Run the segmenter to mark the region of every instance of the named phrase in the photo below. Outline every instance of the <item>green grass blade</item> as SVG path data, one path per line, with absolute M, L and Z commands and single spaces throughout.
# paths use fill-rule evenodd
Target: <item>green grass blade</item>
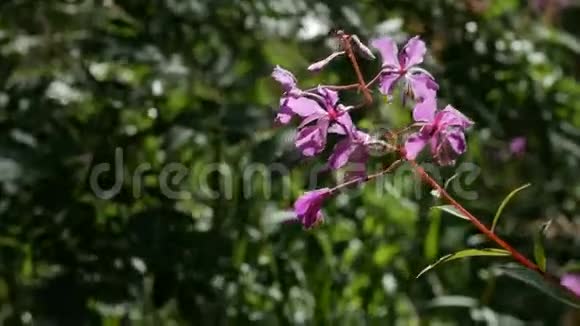
M 517 188 L 508 194 L 504 199 L 497 210 L 492 223 L 491 230 L 493 233 L 495 229 L 495 228 L 504 209 L 513 196 L 515 196 L 518 192 L 527 188 L 532 184 L 529 183 Z
M 459 251 L 455 253 L 446 255 L 442 257 L 434 263 L 428 266 L 421 271 L 416 277 L 417 279 L 422 275 L 428 271 L 441 264 L 454 260 L 468 257 L 479 256 L 508 256 L 511 254 L 507 251 L 502 249 L 490 248 L 484 249 L 468 249 Z

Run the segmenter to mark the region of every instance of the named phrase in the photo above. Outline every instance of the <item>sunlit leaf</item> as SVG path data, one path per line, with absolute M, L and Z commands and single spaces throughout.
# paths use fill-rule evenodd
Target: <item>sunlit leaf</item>
M 507 251 L 502 249 L 490 248 L 486 248 L 484 249 L 470 249 L 462 250 L 458 252 L 451 254 L 446 255 L 442 257 L 434 263 L 428 266 L 421 271 L 416 277 L 417 279 L 422 275 L 428 271 L 441 264 L 454 260 L 462 258 L 478 256 L 508 256 L 511 254 Z
M 459 211 L 454 206 L 450 205 L 441 205 L 439 206 L 435 206 L 431 208 L 434 209 L 439 209 L 444 211 L 457 217 L 467 220 L 469 220 L 469 218 Z
M 492 223 L 491 230 L 493 232 L 505 207 L 514 195 L 518 193 L 520 191 L 532 185 L 528 183 L 518 188 L 517 188 L 508 194 L 504 199 L 497 210 Z
M 379 266 L 385 266 L 390 263 L 395 256 L 400 250 L 399 246 L 390 244 L 392 245 L 381 245 L 375 252 L 373 258 L 374 263 Z

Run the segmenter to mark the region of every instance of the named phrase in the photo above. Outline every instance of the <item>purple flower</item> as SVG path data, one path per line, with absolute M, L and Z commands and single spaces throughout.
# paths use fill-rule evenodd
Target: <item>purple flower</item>
M 352 163 L 348 170 L 348 175 L 345 181 L 360 177 L 364 177 L 366 174 L 366 162 L 368 161 L 369 155 L 367 145 L 371 139 L 370 135 L 358 130 L 353 130 L 350 135 L 337 143 L 334 148 L 329 160 L 329 166 L 333 169 L 338 169 L 350 163 Z
M 319 88 L 318 91 L 321 103 L 312 100 L 303 106 L 299 114 L 306 117 L 299 126 L 295 142 L 297 148 L 306 156 L 313 156 L 319 153 L 325 148 L 327 136 L 328 132 L 337 134 L 348 135 L 353 129 L 352 121 L 344 106 L 338 103 L 338 96 L 337 92 L 324 88 Z
M 527 142 L 525 137 L 521 136 L 520 137 L 516 137 L 511 140 L 509 146 L 509 150 L 511 154 L 517 157 L 519 157 L 523 156 L 526 150 L 526 148 Z
M 320 211 L 323 203 L 331 194 L 331 190 L 328 188 L 322 188 L 316 190 L 304 193 L 301 197 L 298 198 L 294 204 L 294 211 L 298 219 L 307 230 L 312 227 L 323 221 L 323 216 Z
M 572 292 L 578 296 L 580 297 L 580 274 L 567 273 L 562 276 L 560 280 L 561 285 L 567 288 Z
M 461 112 L 448 105 L 445 109 L 437 111 L 436 106 L 436 100 L 433 98 L 417 104 L 413 112 L 414 119 L 423 126 L 419 131 L 410 135 L 404 145 L 407 159 L 415 159 L 422 149 L 429 143 L 432 155 L 440 165 L 453 165 L 457 157 L 466 151 L 466 143 L 464 133 L 465 129 L 473 125 L 473 122 L 466 117 Z
M 426 47 L 424 42 L 420 39 L 418 35 L 409 40 L 399 53 L 396 44 L 390 37 L 384 37 L 376 39 L 371 42 L 372 46 L 379 50 L 382 60 L 382 70 L 380 78 L 380 91 L 386 95 L 390 95 L 395 84 L 401 79 L 405 79 L 405 90 L 411 90 L 415 100 L 419 102 L 431 97 L 435 97 L 438 86 L 433 77 L 425 70 L 417 66 L 423 62 L 423 58 L 426 52 Z
M 294 75 L 289 71 L 276 65 L 271 75 L 281 86 L 284 92 L 280 100 L 280 109 L 275 119 L 276 122 L 282 124 L 288 124 L 294 115 L 298 115 L 304 117 L 307 115 L 304 109 L 312 105 L 313 100 L 303 97 L 303 93 L 297 86 L 297 81 Z
M 295 115 L 305 118 L 309 116 L 313 113 L 312 108 L 319 106 L 316 101 L 312 99 L 302 96 L 300 97 L 282 97 L 280 101 L 280 109 L 274 121 L 281 124 L 288 124 Z

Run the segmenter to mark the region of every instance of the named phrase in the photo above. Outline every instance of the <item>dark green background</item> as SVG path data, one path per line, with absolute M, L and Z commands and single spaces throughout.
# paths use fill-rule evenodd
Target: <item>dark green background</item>
M 527 1 L 505 0 L 272 1 L 172 0 L 4 0 L 0 4 L 0 320 L 7 325 L 177 325 L 295 325 L 417 325 L 524 324 L 552 325 L 572 316 L 570 309 L 515 280 L 490 276 L 490 265 L 508 260 L 500 258 L 476 258 L 448 263 L 416 281 L 414 275 L 441 255 L 467 247 L 489 247 L 468 222 L 428 209 L 437 203 L 425 188 L 418 198 L 412 189 L 381 183 L 342 195 L 325 205 L 326 224 L 310 232 L 296 225 L 280 223 L 297 196 L 311 187 L 308 173 L 324 160 L 303 160 L 292 147 L 292 128 L 272 128 L 281 89 L 268 76 L 276 63 L 294 71 L 303 87 L 324 83 L 346 84 L 355 81 L 349 65 L 342 59 L 320 74 L 309 74 L 304 67 L 334 50 L 325 35 L 329 27 L 340 27 L 365 39 L 386 34 L 402 40 L 419 33 L 430 47 L 426 65 L 440 83 L 441 104 L 451 103 L 477 122 L 468 135 L 470 151 L 458 163 L 474 163 L 482 172 L 467 188 L 477 191 L 478 200 L 461 200 L 488 224 L 505 194 L 529 181 L 533 186 L 519 194 L 507 207 L 497 232 L 531 257 L 532 239 L 542 222 L 553 220 L 546 239 L 549 271 L 559 275 L 580 258 L 580 84 L 579 6 L 558 11 L 532 11 Z M 400 128 L 410 121 L 409 111 L 399 106 L 397 97 L 392 105 L 380 100 L 370 109 L 357 112 L 353 116 L 362 129 Z M 101 163 L 115 164 L 115 148 L 122 149 L 124 178 L 119 193 L 111 199 L 100 199 L 90 187 L 90 174 Z M 244 193 L 246 167 L 273 166 L 287 167 L 291 185 L 286 187 L 284 173 L 273 173 L 270 190 L 257 186 L 253 194 Z M 182 191 L 172 199 L 160 190 L 161 169 L 173 162 L 187 166 L 187 177 L 170 187 Z M 509 140 L 524 135 L 529 143 L 523 158 L 508 155 Z M 137 193 L 130 177 L 143 162 L 149 164 Z M 231 182 L 229 195 L 219 173 L 207 173 L 209 166 L 217 170 L 219 163 Z M 113 173 L 103 173 L 98 183 L 105 188 L 116 182 Z M 369 79 L 377 70 L 379 62 L 365 62 L 362 67 Z M 321 173 L 318 186 L 334 184 L 333 175 Z M 440 171 L 443 179 L 455 174 L 449 167 Z M 223 196 L 209 197 L 204 184 Z M 263 184 L 257 173 L 251 185 Z M 343 96 L 351 104 L 356 94 Z

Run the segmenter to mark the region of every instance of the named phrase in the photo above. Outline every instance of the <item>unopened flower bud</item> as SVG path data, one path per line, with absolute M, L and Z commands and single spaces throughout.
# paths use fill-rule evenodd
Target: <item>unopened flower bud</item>
M 370 49 L 363 43 L 361 41 L 358 37 L 359 36 L 352 34 L 351 39 L 353 42 L 354 46 L 361 55 L 367 59 L 372 60 L 376 59 L 376 58 Z
M 323 59 L 312 64 L 307 68 L 310 71 L 319 71 L 325 67 L 331 61 L 337 57 L 344 54 L 346 52 L 342 51 L 338 51 L 340 52 L 334 52 L 330 55 L 324 59 Z

